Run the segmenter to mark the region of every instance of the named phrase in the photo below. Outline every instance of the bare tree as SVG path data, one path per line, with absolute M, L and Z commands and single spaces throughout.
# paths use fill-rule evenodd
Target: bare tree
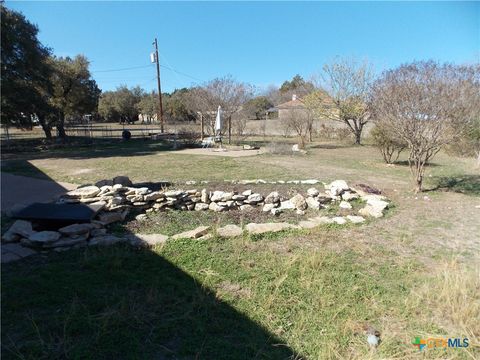
M 384 72 L 376 84 L 373 95 L 372 102 L 373 115 L 376 122 L 388 128 L 409 145 L 409 163 L 415 186 L 415 192 L 422 191 L 425 166 L 444 145 L 464 135 L 471 124 L 480 114 L 480 76 L 479 67 L 469 66 L 457 66 L 448 64 L 440 65 L 434 62 L 419 62 L 403 65 L 396 69 Z
M 236 81 L 230 76 L 221 78 L 217 78 L 199 87 L 192 89 L 189 101 L 189 107 L 196 112 L 200 113 L 203 117 L 209 130 L 213 135 L 214 131 L 216 113 L 218 106 L 221 106 L 224 120 L 222 134 L 228 133 L 230 139 L 232 126 L 231 125 L 232 120 L 241 122 L 243 120 L 239 117 L 232 117 L 241 110 L 242 106 L 252 95 L 252 89 L 250 85 Z M 234 127 L 238 129 L 244 128 L 241 123 Z
M 304 148 L 307 141 L 311 135 L 313 124 L 313 116 L 311 112 L 307 110 L 301 109 L 290 109 L 285 119 L 285 125 L 284 123 L 286 133 L 292 131 L 299 137 L 300 143 L 300 148 Z
M 391 164 L 395 163 L 398 159 L 401 152 L 405 150 L 408 146 L 408 144 L 394 133 L 391 128 L 388 127 L 381 123 L 377 123 L 375 127 L 372 130 L 370 134 L 373 140 L 374 145 L 378 148 L 384 160 L 387 164 Z
M 317 88 L 326 90 L 329 96 L 325 98 L 325 91 L 320 91 L 314 92 L 318 97 L 316 101 L 312 98 L 311 105 L 315 110 L 317 116 L 344 123 L 351 130 L 355 137 L 355 143 L 360 145 L 362 131 L 369 118 L 369 113 L 367 105 L 371 88 L 374 78 L 372 67 L 367 61 L 360 62 L 353 59 L 338 59 L 329 64 L 324 65 L 322 74 L 317 79 Z

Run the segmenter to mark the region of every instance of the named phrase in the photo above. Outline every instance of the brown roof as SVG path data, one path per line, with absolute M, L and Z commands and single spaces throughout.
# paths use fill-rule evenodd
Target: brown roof
M 288 101 L 288 102 L 283 103 L 276 106 L 277 109 L 284 109 L 301 108 L 305 108 L 304 102 L 297 98 L 298 99 Z

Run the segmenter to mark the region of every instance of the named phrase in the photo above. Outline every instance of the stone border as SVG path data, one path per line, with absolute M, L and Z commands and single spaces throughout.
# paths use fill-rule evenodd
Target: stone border
M 356 214 L 352 213 L 344 217 L 340 216 L 333 217 L 319 216 L 300 221 L 298 225 L 281 222 L 261 223 L 248 223 L 244 229 L 250 234 L 260 234 L 291 229 L 310 229 L 322 224 L 335 224 L 342 225 L 348 222 L 356 224 L 365 222 L 365 217 L 383 217 L 384 210 L 388 208 L 389 202 L 386 197 L 376 194 L 369 194 L 362 190 L 351 188 L 344 180 L 336 180 L 329 184 L 324 184 L 324 193 L 313 187 L 307 190 L 306 197 L 299 193 L 289 199 L 281 196 L 276 190 L 265 196 L 247 189 L 241 193 L 217 190 L 209 192 L 205 189 L 152 191 L 146 187 L 134 188 L 127 177 L 116 177 L 112 182 L 120 182 L 115 184 L 98 186 L 92 185 L 81 187 L 67 193 L 58 200 L 59 203 L 88 203 L 101 205 L 103 209 L 91 223 L 74 224 L 52 231 L 36 231 L 37 227 L 30 222 L 18 219 L 2 237 L 2 242 L 11 244 L 2 247 L 2 262 L 14 261 L 41 251 L 61 251 L 85 246 L 110 245 L 125 241 L 134 246 L 147 247 L 166 242 L 169 238 L 176 239 L 184 238 L 188 239 L 207 238 L 212 237 L 209 226 L 204 226 L 169 237 L 161 234 L 135 234 L 121 238 L 107 233 L 105 226 L 118 221 L 124 221 L 131 209 L 146 212 L 137 215 L 136 219 L 140 221 L 147 219 L 146 213 L 150 212 L 180 210 L 185 211 L 249 211 L 258 210 L 276 215 L 284 211 L 295 211 L 299 214 L 304 214 L 306 209 L 321 210 L 335 204 L 347 211 L 352 211 L 351 200 L 359 199 L 367 204 Z M 244 230 L 236 225 L 230 224 L 216 230 L 217 235 L 224 237 L 240 236 Z

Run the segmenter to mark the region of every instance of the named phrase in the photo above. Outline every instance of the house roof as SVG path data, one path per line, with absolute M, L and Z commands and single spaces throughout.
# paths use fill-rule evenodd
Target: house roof
M 305 104 L 300 99 L 296 98 L 295 100 L 291 100 L 287 102 L 280 104 L 275 107 L 278 109 L 284 109 L 301 108 L 305 108 Z

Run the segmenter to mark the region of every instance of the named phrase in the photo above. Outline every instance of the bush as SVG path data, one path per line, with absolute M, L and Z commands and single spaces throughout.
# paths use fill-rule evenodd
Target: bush
M 377 125 L 372 129 L 371 134 L 374 145 L 379 149 L 382 155 L 384 160 L 387 164 L 391 164 L 397 161 L 401 152 L 409 146 L 403 141 L 395 137 L 387 128 L 381 127 Z
M 271 141 L 266 147 L 268 152 L 274 154 L 281 155 L 292 154 L 292 145 L 294 144 L 288 143 Z
M 319 130 L 316 130 L 315 135 L 323 139 L 344 141 L 351 140 L 353 135 L 351 131 L 347 128 L 343 126 L 341 127 L 327 126 L 329 125 L 322 124 Z
M 467 128 L 465 132 L 455 139 L 452 143 L 448 145 L 446 149 L 448 153 L 455 155 L 466 157 L 479 157 L 480 151 L 480 118 L 472 122 Z

